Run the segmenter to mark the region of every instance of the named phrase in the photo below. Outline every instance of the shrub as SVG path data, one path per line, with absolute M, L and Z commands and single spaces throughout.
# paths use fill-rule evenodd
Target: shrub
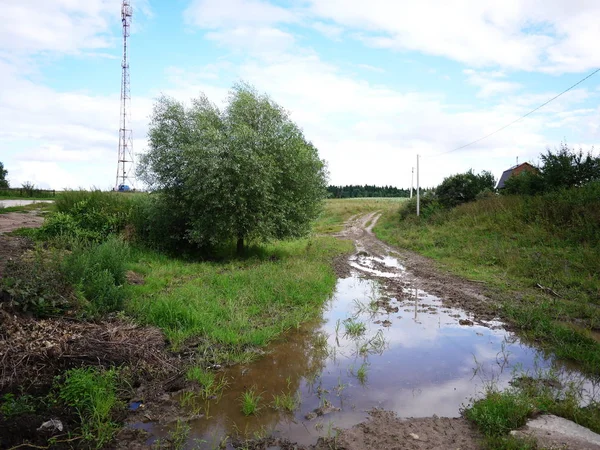
M 97 449 L 110 441 L 119 427 L 113 421 L 113 415 L 121 405 L 117 396 L 117 379 L 118 373 L 116 369 L 104 370 L 96 368 L 87 367 L 68 370 L 64 376 L 64 381 L 57 386 L 58 396 L 65 404 L 76 409 L 81 421 L 83 438 L 95 442 Z
M 45 238 L 50 238 L 58 236 L 67 236 L 81 238 L 98 242 L 104 239 L 109 235 L 123 230 L 128 221 L 132 203 L 129 197 L 117 193 L 96 190 L 92 191 L 66 191 L 57 198 L 56 203 L 57 212 L 47 218 L 45 223 L 40 230 L 40 234 Z
M 427 194 L 420 196 L 420 216 L 425 219 L 427 219 L 443 209 L 436 197 L 433 193 L 427 193 Z M 404 204 L 400 209 L 400 219 L 404 220 L 412 216 L 416 216 L 417 201 L 416 197 L 415 197 L 404 203 Z
M 479 174 L 474 174 L 471 169 L 467 172 L 462 174 L 458 174 L 445 178 L 441 184 L 437 187 L 435 191 L 437 199 L 443 207 L 450 208 L 454 207 L 460 204 L 469 202 L 475 200 L 478 194 L 486 190 L 493 190 L 495 187 L 495 181 L 493 176 L 489 171 L 484 171 Z
M 189 244 L 185 237 L 186 223 L 184 214 L 173 213 L 175 205 L 169 203 L 167 199 L 160 194 L 153 194 L 151 195 L 137 195 L 133 201 L 130 217 L 130 223 L 134 230 L 135 238 L 142 243 L 154 249 L 158 250 L 181 251 L 185 249 Z
M 8 261 L 4 274 L 4 278 L 0 279 L 0 295 L 8 300 L 8 305 L 16 310 L 32 314 L 37 317 L 47 317 L 73 310 L 79 304 L 70 284 L 60 269 L 60 265 L 57 254 L 39 251 L 32 254 L 16 260 Z
M 100 313 L 113 312 L 121 309 L 124 298 L 122 287 L 126 278 L 126 270 L 125 266 L 130 254 L 129 246 L 118 237 L 110 236 L 106 242 L 98 245 L 82 243 L 76 244 L 71 253 L 64 257 L 62 269 L 66 276 L 68 281 L 75 285 L 85 298 L 90 302 L 93 313 Z

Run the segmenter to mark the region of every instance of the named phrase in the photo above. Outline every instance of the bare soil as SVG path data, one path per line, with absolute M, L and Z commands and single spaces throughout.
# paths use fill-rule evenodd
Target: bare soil
M 7 233 L 20 228 L 35 228 L 39 227 L 43 224 L 44 218 L 35 211 L 27 213 L 15 213 L 13 212 L 5 214 L 0 214 L 0 234 Z
M 399 418 L 392 412 L 374 410 L 369 413 L 370 416 L 368 420 L 340 433 L 336 438 L 322 439 L 311 449 L 318 450 L 327 450 L 333 448 L 340 450 L 364 450 L 368 449 L 387 450 L 476 450 L 482 448 L 478 443 L 481 437 L 478 433 L 466 420 L 457 418 L 440 418 L 436 417 L 405 420 Z

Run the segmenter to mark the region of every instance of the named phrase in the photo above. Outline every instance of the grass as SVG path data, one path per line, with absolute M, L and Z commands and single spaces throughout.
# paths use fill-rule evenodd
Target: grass
M 291 393 L 282 393 L 278 395 L 277 394 L 273 395 L 273 400 L 272 407 L 275 409 L 291 413 L 298 409 L 301 401 L 299 392 L 297 392 L 293 394 Z
M 351 318 L 352 319 L 346 319 L 344 322 L 345 331 L 345 335 L 350 337 L 355 338 L 362 336 L 366 331 L 366 326 L 364 323 Z
M 200 385 L 202 397 L 205 399 L 215 398 L 219 398 L 227 385 L 227 381 L 225 377 L 218 377 L 212 372 L 204 369 L 198 366 L 192 366 L 186 371 L 186 380 L 196 382 Z
M 416 251 L 435 260 L 440 267 L 465 278 L 482 282 L 488 296 L 499 305 L 496 312 L 520 331 L 520 335 L 538 344 L 560 358 L 576 362 L 582 370 L 596 375 L 600 374 L 600 280 L 597 274 L 600 268 L 600 213 L 600 204 L 596 191 L 600 188 L 593 187 L 531 198 L 496 196 L 460 206 L 452 210 L 435 214 L 426 220 L 412 217 L 400 222 L 398 211 L 386 211 L 375 228 L 375 234 L 387 243 Z
M 243 393 L 240 399 L 242 413 L 246 416 L 252 415 L 256 415 L 259 411 L 261 407 L 260 403 L 262 400 L 262 396 L 256 392 L 255 388 L 251 388 Z
M 341 232 L 344 222 L 354 215 L 367 213 L 375 211 L 388 211 L 397 210 L 399 204 L 407 199 L 402 198 L 353 198 L 349 199 L 332 199 L 326 200 L 325 207 L 321 215 L 316 221 L 313 227 L 314 232 L 320 234 Z
M 366 383 L 368 374 L 368 365 L 365 361 L 359 368 L 357 371 L 356 375 L 358 380 L 361 385 L 363 385 Z
M 222 262 L 193 262 L 170 258 L 156 252 L 139 249 L 133 253 L 130 268 L 144 277 L 144 284 L 127 286 L 126 310 L 142 322 L 160 327 L 174 348 L 179 348 L 191 337 L 200 337 L 204 343 L 203 350 L 220 353 L 214 357 L 224 362 L 246 361 L 253 348 L 264 346 L 287 330 L 319 315 L 321 306 L 333 291 L 337 279 L 330 263 L 334 256 L 351 251 L 351 244 L 328 237 L 319 237 L 314 239 L 275 243 L 262 247 L 252 258 Z
M 514 378 L 511 387 L 501 392 L 494 385 L 490 385 L 482 398 L 475 400 L 463 410 L 463 415 L 477 426 L 483 435 L 486 448 L 494 450 L 529 449 L 537 448 L 535 442 L 519 439 L 509 435 L 510 431 L 522 427 L 534 414 L 545 413 L 558 415 L 590 429 L 595 432 L 600 432 L 600 404 L 595 397 L 584 397 L 584 391 L 580 383 L 571 382 L 561 385 L 555 373 L 538 373 L 535 377 L 524 375 Z
M 82 437 L 94 443 L 96 448 L 100 448 L 111 440 L 119 427 L 113 420 L 113 416 L 116 410 L 122 406 L 117 395 L 117 385 L 118 373 L 116 369 L 103 370 L 91 367 L 68 370 L 64 375 L 64 381 L 57 386 L 58 397 L 67 405 L 75 409 L 80 416 Z

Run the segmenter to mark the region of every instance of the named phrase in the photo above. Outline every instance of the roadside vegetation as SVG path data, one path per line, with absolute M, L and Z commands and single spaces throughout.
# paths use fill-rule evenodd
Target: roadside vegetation
M 331 262 L 339 255 L 351 251 L 352 245 L 329 236 L 311 235 L 311 228 L 321 209 L 326 187 L 323 162 L 280 106 L 243 84 L 233 89 L 228 108 L 222 113 L 202 97 L 189 112 L 171 99 L 159 99 L 151 127 L 151 149 L 140 172 L 156 191 L 148 194 L 92 191 L 67 191 L 59 194 L 42 227 L 16 233 L 36 241 L 22 256 L 6 263 L 0 283 L 0 322 L 6 332 L 0 336 L 0 354 L 7 354 L 0 366 L 0 447 L 19 445 L 24 438 L 34 445 L 50 445 L 46 434 L 23 428 L 23 434 L 7 434 L 32 411 L 19 405 L 51 404 L 60 410 L 61 426 L 76 445 L 102 447 L 112 440 L 125 414 L 125 405 L 135 395 L 133 386 L 179 378 L 208 399 L 219 396 L 228 383 L 210 368 L 253 360 L 260 353 L 260 349 L 292 328 L 319 315 L 322 305 L 334 290 L 336 278 Z M 261 407 L 261 395 L 249 390 L 242 403 L 245 414 L 256 414 Z M 204 127 L 188 131 L 172 126 L 171 115 L 188 117 Z M 177 172 L 160 164 L 175 154 L 188 160 L 187 171 Z M 47 410 L 39 407 L 29 420 L 37 426 Z M 39 335 L 32 348 L 27 337 L 33 330 Z M 291 408 L 291 400 L 280 398 L 280 408 Z M 217 182 L 210 196 L 199 195 Z M 160 389 L 145 392 L 148 396 L 160 394 Z M 241 143 L 236 147 L 228 147 L 230 142 Z M 230 162 L 231 171 L 221 170 Z M 13 345 L 21 338 L 23 346 Z
M 497 195 L 488 188 L 492 182 L 485 173 L 478 176 L 470 172 L 449 177 L 435 190 L 423 198 L 421 217 L 417 217 L 414 200 L 394 211 L 386 211 L 374 230 L 379 238 L 393 245 L 416 251 L 437 261 L 441 268 L 479 283 L 494 302 L 490 307 L 523 338 L 563 361 L 567 361 L 594 379 L 600 376 L 600 279 L 597 275 L 600 271 L 600 158 L 563 147 L 542 155 L 538 171 L 515 176 L 507 182 L 508 188 Z M 563 416 L 596 431 L 600 430 L 600 405 L 595 401 L 582 409 L 582 386 L 553 390 L 537 380 L 501 392 L 493 387 L 465 410 L 465 416 L 476 423 L 486 437 L 489 449 L 535 448 L 535 444 L 516 440 L 508 435 L 509 431 L 522 425 L 528 417 L 541 412 L 548 412 Z M 477 178 L 486 182 L 477 186 Z

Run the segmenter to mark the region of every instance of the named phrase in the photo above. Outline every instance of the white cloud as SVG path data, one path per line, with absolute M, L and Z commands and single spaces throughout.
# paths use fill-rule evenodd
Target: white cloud
M 296 20 L 295 15 L 287 9 L 272 4 L 266 1 L 256 0 L 193 0 L 184 13 L 188 22 L 199 27 L 204 28 L 213 29 L 225 27 L 252 26 L 261 26 L 285 22 L 292 22 Z
M 116 37 L 109 32 L 116 24 L 120 24 L 120 0 L 88 0 L 84 1 L 68 0 L 3 0 L 0 10 L 0 51 L 12 54 L 51 52 L 68 53 L 76 53 L 86 50 L 96 50 L 109 48 L 115 41 Z M 139 22 L 138 17 L 152 15 L 146 0 L 134 0 L 132 4 L 134 8 L 134 18 Z
M 512 82 L 503 80 L 506 76 L 503 72 L 495 71 L 476 71 L 471 69 L 467 69 L 463 71 L 467 76 L 467 81 L 480 89 L 477 96 L 481 98 L 487 98 L 502 94 L 506 94 L 515 92 L 521 87 L 521 83 Z
M 328 20 L 358 32 L 364 42 L 375 47 L 422 52 L 432 55 L 441 56 L 476 67 L 493 66 L 522 70 L 543 70 L 549 72 L 579 72 L 600 66 L 600 56 L 594 47 L 600 39 L 600 30 L 594 21 L 600 13 L 600 2 L 560 0 L 528 0 L 516 2 L 488 2 L 477 0 L 467 0 L 460 2 L 441 2 L 437 0 L 424 0 L 419 2 L 378 0 L 367 2 L 360 0 L 310 0 L 312 14 L 319 18 Z
M 312 22 L 312 27 L 319 32 L 329 38 L 335 41 L 339 41 L 342 35 L 344 30 L 342 27 L 322 22 Z
M 206 33 L 206 38 L 226 47 L 232 48 L 240 52 L 249 52 L 255 55 L 263 55 L 267 57 L 271 55 L 275 55 L 285 51 L 292 47 L 295 42 L 294 36 L 276 28 L 266 27 L 237 27 L 232 29 L 213 31 Z

